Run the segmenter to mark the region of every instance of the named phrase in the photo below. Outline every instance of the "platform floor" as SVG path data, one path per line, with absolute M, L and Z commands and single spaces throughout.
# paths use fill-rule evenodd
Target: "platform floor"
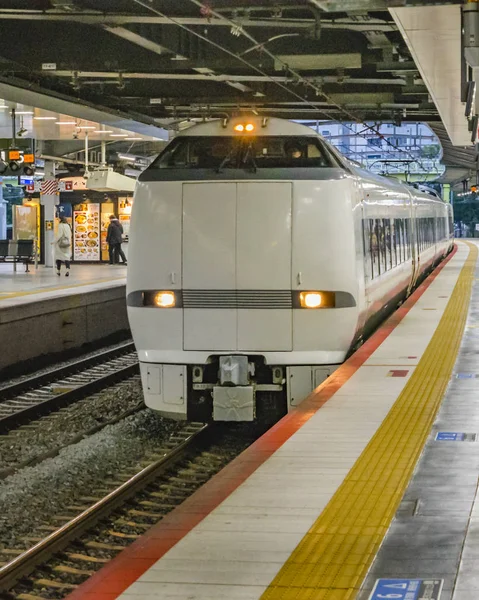
M 56 273 L 56 269 L 39 265 L 37 269 L 30 264 L 30 271 L 26 273 L 22 264 L 18 264 L 16 273 L 11 263 L 0 263 L 0 308 L 14 304 L 35 301 L 49 297 L 58 296 L 81 291 L 88 291 L 92 285 L 96 289 L 113 285 L 126 284 L 126 267 L 121 265 L 93 264 L 72 264 L 69 278 L 65 277 L 65 268 L 63 264 L 60 278 Z
M 423 580 L 432 592 L 442 589 L 440 600 L 477 600 L 479 593 L 479 546 L 476 495 L 479 473 L 479 445 L 471 441 L 451 441 L 466 432 L 472 440 L 479 427 L 479 358 L 474 348 L 479 340 L 477 269 L 478 245 L 459 242 L 457 250 L 357 352 L 332 375 L 318 390 L 177 509 L 68 597 L 72 600 L 157 600 L 348 600 L 369 598 L 377 578 L 393 578 L 387 593 L 381 592 L 371 597 L 419 600 L 418 588 L 404 580 Z M 443 432 L 444 441 L 434 441 L 438 432 Z

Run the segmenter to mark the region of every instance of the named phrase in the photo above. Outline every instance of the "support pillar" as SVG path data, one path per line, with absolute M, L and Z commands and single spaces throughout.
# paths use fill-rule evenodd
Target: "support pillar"
M 54 223 L 55 225 L 55 207 L 58 202 L 58 197 L 56 192 L 56 186 L 53 186 L 53 181 L 56 183 L 55 174 L 55 162 L 45 160 L 44 169 L 44 176 L 43 183 L 52 182 L 51 188 L 55 189 L 53 192 L 47 187 L 48 193 L 41 193 L 40 197 L 40 201 L 44 208 L 44 219 L 43 230 L 45 254 L 45 266 L 50 268 L 54 266 L 53 251 L 53 245 L 55 234 Z
M 443 184 L 442 191 L 442 197 L 444 201 L 448 203 L 451 202 L 451 192 L 450 188 L 451 188 L 450 184 Z
M 3 178 L 0 178 L 0 239 L 6 239 L 7 235 L 7 202 L 4 201 L 3 196 Z

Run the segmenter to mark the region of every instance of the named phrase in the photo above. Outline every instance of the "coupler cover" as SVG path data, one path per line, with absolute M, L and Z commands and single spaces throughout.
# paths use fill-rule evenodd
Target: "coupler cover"
M 254 420 L 254 410 L 255 396 L 253 386 L 241 387 L 225 387 L 215 386 L 213 389 L 213 417 L 214 421 L 233 421 L 238 422 Z

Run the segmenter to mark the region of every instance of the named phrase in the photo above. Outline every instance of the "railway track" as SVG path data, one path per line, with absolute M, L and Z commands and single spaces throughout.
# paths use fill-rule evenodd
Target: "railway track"
M 0 433 L 4 433 L 14 427 L 24 425 L 34 419 L 59 409 L 130 376 L 138 373 L 138 361 L 133 342 L 130 342 L 87 358 L 74 361 L 57 369 L 53 369 L 4 387 L 0 388 Z
M 247 446 L 250 442 L 217 426 L 190 423 L 172 435 L 159 451 L 141 463 L 142 469 L 134 474 L 124 473 L 116 475 L 117 481 L 105 482 L 102 497 L 98 489 L 92 495 L 81 498 L 54 519 L 61 526 L 45 525 L 21 541 L 32 545 L 28 549 L 16 548 L 0 549 L 0 585 L 0 597 L 18 600 L 40 600 L 48 598 L 63 598 L 184 500 Z M 41 530 L 46 537 L 39 536 Z

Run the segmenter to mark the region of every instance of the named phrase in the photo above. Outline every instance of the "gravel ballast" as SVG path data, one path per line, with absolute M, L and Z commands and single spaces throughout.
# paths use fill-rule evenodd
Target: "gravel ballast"
M 127 411 L 133 409 L 142 403 L 143 399 L 140 377 L 137 376 L 106 389 L 57 412 L 33 422 L 27 426 L 0 438 L 0 474 L 7 469 L 11 469 L 46 453 L 70 443 L 79 435 L 107 423 Z
M 69 505 L 77 503 L 82 496 L 87 496 L 101 487 L 102 482 L 126 469 L 137 465 L 144 455 L 161 447 L 162 442 L 178 427 L 178 423 L 163 419 L 149 409 L 145 409 L 114 425 L 109 425 L 97 433 L 73 445 L 63 448 L 57 457 L 45 460 L 34 467 L 28 467 L 0 482 L 0 547 L 28 547 L 32 543 L 27 541 L 22 544 L 19 540 L 39 525 L 51 522 L 52 516 L 61 514 L 61 510 Z

